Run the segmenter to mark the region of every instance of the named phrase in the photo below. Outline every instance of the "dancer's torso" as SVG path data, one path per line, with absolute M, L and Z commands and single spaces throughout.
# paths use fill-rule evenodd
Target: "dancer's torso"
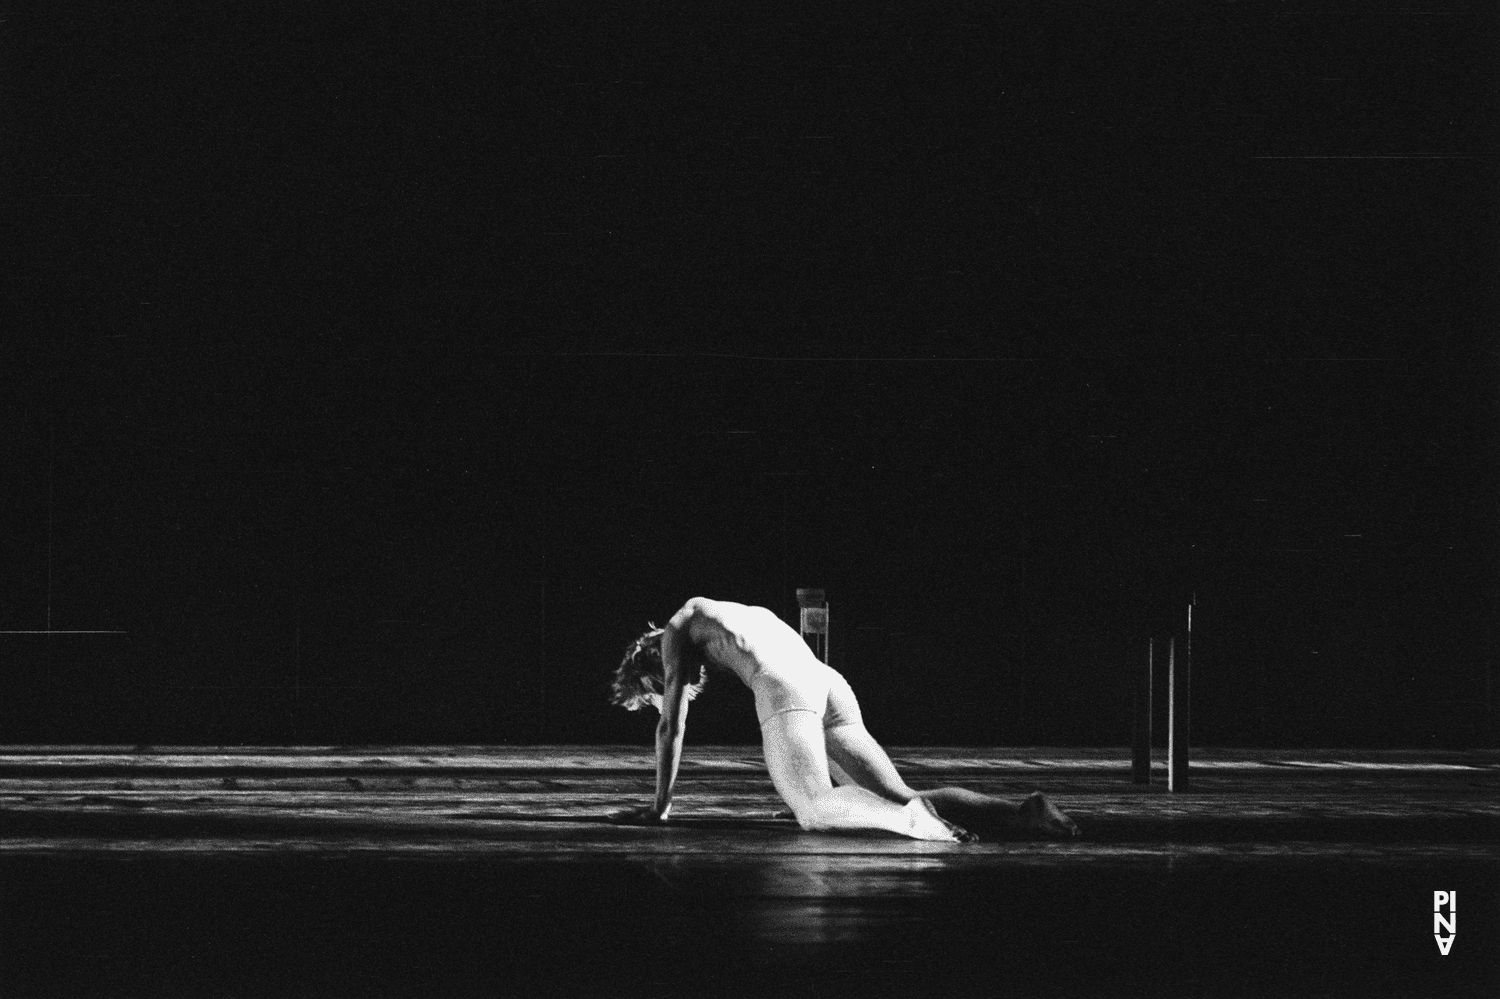
M 814 655 L 802 637 L 769 609 L 730 602 L 703 600 L 700 612 L 689 622 L 688 637 L 710 663 L 733 672 L 752 690 L 764 684 L 792 683 L 826 668 Z

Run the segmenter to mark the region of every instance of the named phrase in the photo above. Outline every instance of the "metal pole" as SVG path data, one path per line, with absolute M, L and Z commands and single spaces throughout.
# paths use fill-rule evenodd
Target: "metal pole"
M 1190 790 L 1189 773 L 1190 689 L 1191 671 L 1191 606 L 1189 606 L 1187 633 L 1180 663 L 1177 658 L 1175 636 L 1169 640 L 1169 694 L 1168 791 L 1173 792 Z

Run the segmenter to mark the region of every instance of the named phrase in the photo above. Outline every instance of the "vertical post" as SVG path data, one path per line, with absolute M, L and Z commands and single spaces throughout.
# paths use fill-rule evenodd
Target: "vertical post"
M 1148 785 L 1151 781 L 1152 685 L 1154 649 L 1154 639 L 1148 638 L 1147 654 L 1143 663 L 1138 669 L 1134 689 L 1133 734 L 1133 783 Z
M 1169 642 L 1169 694 L 1168 791 L 1173 792 L 1190 790 L 1189 773 L 1190 689 L 1191 671 L 1191 604 L 1188 610 L 1188 626 L 1180 662 L 1177 656 L 1175 636 Z
M 828 663 L 828 608 L 824 590 L 811 588 L 798 588 L 796 594 L 800 610 L 800 633 L 820 661 Z

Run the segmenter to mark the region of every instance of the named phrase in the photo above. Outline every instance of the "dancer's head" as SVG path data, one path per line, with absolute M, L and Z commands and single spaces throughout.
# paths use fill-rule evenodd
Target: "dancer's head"
M 660 641 L 665 630 L 648 623 L 648 629 L 632 642 L 614 673 L 610 702 L 634 712 L 647 704 L 660 709 L 665 683 Z M 690 701 L 702 690 L 707 680 L 706 666 L 699 664 L 699 680 L 686 688 L 685 695 Z

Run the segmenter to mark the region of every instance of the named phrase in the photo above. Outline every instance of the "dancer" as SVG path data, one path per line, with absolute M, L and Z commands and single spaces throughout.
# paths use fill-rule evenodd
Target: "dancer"
M 614 675 L 612 702 L 633 711 L 649 704 L 661 712 L 656 732 L 656 795 L 653 804 L 617 812 L 611 819 L 624 824 L 655 824 L 667 821 L 682 750 L 689 702 L 705 687 L 710 670 L 732 672 L 753 691 L 762 733 L 765 760 L 775 788 L 805 831 L 883 830 L 922 840 L 968 842 L 978 838 L 971 831 L 1022 830 L 1057 839 L 1077 836 L 1078 826 L 1038 791 L 1017 804 L 957 787 L 915 791 L 902 780 L 887 754 L 865 728 L 853 690 L 839 673 L 818 660 L 800 635 L 767 608 L 694 597 L 661 628 L 651 627 L 632 644 Z

